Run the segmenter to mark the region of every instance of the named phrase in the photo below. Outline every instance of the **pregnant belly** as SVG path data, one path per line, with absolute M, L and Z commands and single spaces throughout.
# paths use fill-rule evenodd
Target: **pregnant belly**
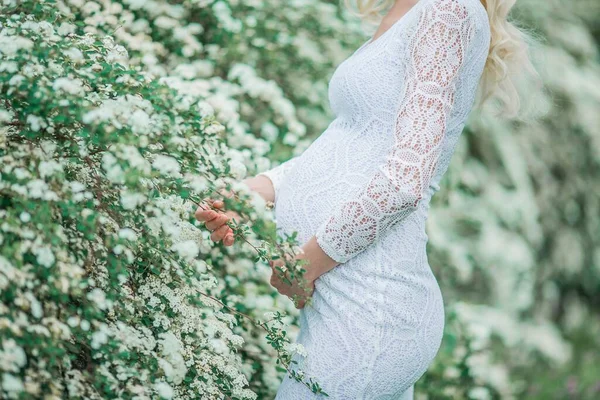
M 293 169 L 280 186 L 275 211 L 275 215 L 278 229 L 282 233 L 292 234 L 294 231 L 298 232 L 298 239 L 301 245 L 309 240 L 323 221 L 330 216 L 335 207 L 340 201 L 338 197 L 339 193 L 347 192 L 347 186 L 342 182 L 335 179 L 335 175 L 329 170 L 321 165 L 307 163 Z
M 303 153 L 301 157 L 282 182 L 279 189 L 275 211 L 278 227 L 281 231 L 290 234 L 295 231 L 299 233 L 298 238 L 302 243 L 310 238 L 321 224 L 344 202 L 357 196 L 386 156 L 387 140 L 380 130 L 368 125 L 361 128 L 349 128 L 341 122 L 334 121 Z
M 345 176 L 344 169 L 340 167 L 341 160 L 337 153 L 338 149 L 331 142 L 327 143 L 322 142 L 316 152 L 308 148 L 296 165 L 290 170 L 280 186 L 275 209 L 275 213 L 278 229 L 289 234 L 298 231 L 298 239 L 302 243 L 310 239 L 322 222 L 331 215 L 333 211 L 341 202 L 349 197 L 353 190 L 357 190 L 358 186 L 350 182 L 356 182 L 360 179 Z

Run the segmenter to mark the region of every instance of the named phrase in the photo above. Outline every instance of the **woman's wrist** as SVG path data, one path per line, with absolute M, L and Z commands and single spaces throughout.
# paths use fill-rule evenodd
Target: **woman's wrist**
M 258 175 L 253 177 L 244 179 L 242 182 L 246 184 L 251 190 L 257 193 L 267 202 L 274 202 L 275 196 L 274 186 L 272 181 L 267 176 L 263 175 Z
M 302 246 L 304 254 L 302 257 L 308 261 L 304 266 L 306 272 L 304 275 L 305 279 L 309 281 L 314 281 L 323 274 L 336 267 L 339 263 L 327 255 L 319 245 L 314 235 L 309 241 Z

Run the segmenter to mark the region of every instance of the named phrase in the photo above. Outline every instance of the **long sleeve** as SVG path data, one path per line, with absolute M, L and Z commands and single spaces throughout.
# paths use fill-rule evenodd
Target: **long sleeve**
M 457 0 L 435 0 L 428 3 L 415 21 L 416 25 L 406 39 L 407 45 L 402 54 L 406 59 L 402 94 L 395 116 L 394 142 L 384 162 L 378 166 L 373 176 L 352 198 L 340 204 L 318 228 L 315 235 L 318 243 L 325 253 L 339 263 L 343 263 L 358 254 L 374 242 L 388 229 L 414 212 L 426 194 L 430 181 L 434 174 L 446 132 L 447 121 L 454 102 L 457 78 L 474 33 L 473 20 L 469 10 Z
M 270 179 L 273 185 L 275 195 L 275 199 L 274 203 L 276 204 L 277 195 L 279 191 L 280 184 L 286 175 L 289 170 L 293 167 L 298 160 L 300 155 L 293 157 L 275 167 L 261 173 L 257 174 L 257 176 L 263 175 Z

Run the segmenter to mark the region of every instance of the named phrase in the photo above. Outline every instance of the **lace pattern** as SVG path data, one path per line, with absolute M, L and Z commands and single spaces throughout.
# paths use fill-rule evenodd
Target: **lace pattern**
M 437 0 L 419 16 L 418 27 L 412 36 L 408 38 L 408 61 L 405 80 L 405 86 L 395 124 L 395 142 L 385 162 L 356 197 L 343 202 L 319 228 L 316 234 L 318 243 L 329 256 L 338 262 L 343 263 L 365 249 L 392 225 L 397 223 L 416 210 L 419 202 L 423 199 L 435 171 L 445 135 L 448 118 L 453 106 L 457 80 L 468 47 L 471 43 L 474 31 L 474 18 L 460 1 Z

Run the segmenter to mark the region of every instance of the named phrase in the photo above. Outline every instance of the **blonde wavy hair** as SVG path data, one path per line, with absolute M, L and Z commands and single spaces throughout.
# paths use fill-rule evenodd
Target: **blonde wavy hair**
M 496 116 L 523 121 L 534 118 L 531 113 L 524 117 L 523 112 L 524 100 L 528 100 L 532 86 L 539 90 L 543 90 L 543 82 L 530 57 L 530 48 L 537 43 L 537 39 L 533 32 L 522 27 L 509 18 L 509 14 L 517 0 L 480 0 L 487 12 L 491 31 L 491 40 L 489 52 L 482 76 L 479 84 L 477 98 L 475 106 L 479 108 L 493 98 L 496 102 L 496 106 L 492 113 Z M 378 23 L 389 8 L 394 5 L 396 0 L 343 0 L 344 4 L 353 14 L 370 23 Z M 526 89 L 518 83 L 518 78 L 527 80 L 527 96 L 522 96 L 519 92 Z

